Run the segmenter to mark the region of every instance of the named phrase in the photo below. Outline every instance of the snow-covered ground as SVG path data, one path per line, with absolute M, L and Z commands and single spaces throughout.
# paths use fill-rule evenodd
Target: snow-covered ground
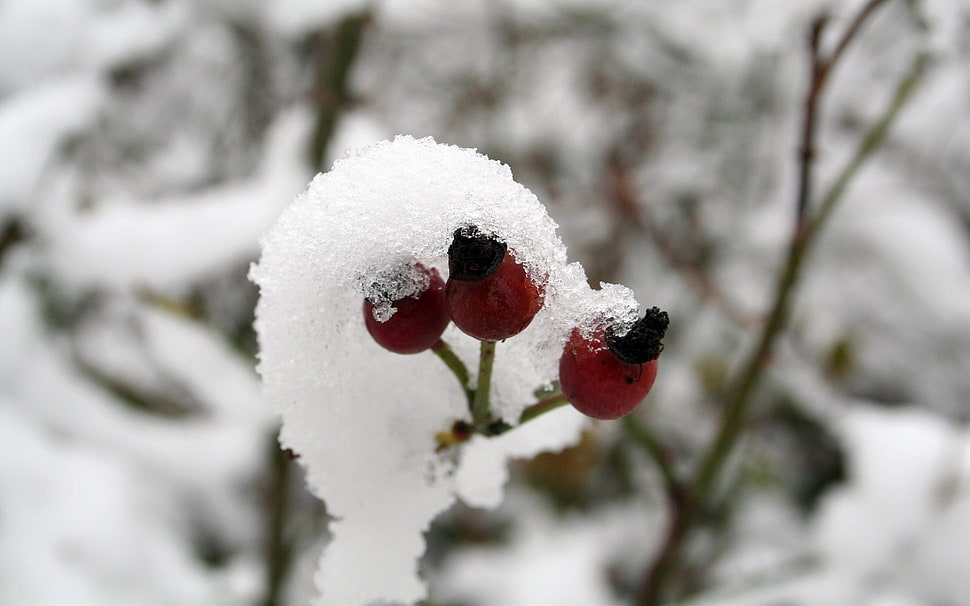
M 554 350 L 577 301 L 582 274 L 631 288 L 616 296 L 667 309 L 673 318 L 660 376 L 640 416 L 687 466 L 703 447 L 718 420 L 711 398 L 750 345 L 751 328 L 767 306 L 794 210 L 796 139 L 806 75 L 805 34 L 811 17 L 831 10 L 834 35 L 862 1 L 0 0 L 0 604 L 250 604 L 273 596 L 279 604 L 360 595 L 417 600 L 427 591 L 432 604 L 626 604 L 662 536 L 665 506 L 654 466 L 610 423 L 588 424 L 566 408 L 489 444 L 472 443 L 449 470 L 416 458 L 412 434 L 424 435 L 429 456 L 440 420 L 462 413 L 464 402 L 438 360 L 427 354 L 399 358 L 367 344 L 313 343 L 314 335 L 338 340 L 358 337 L 353 273 L 382 261 L 384 253 L 421 248 L 438 264 L 448 233 L 466 212 L 507 231 L 539 270 L 556 267 L 560 299 L 518 340 L 499 345 L 496 400 L 511 420 L 524 404 L 523 395 L 553 377 Z M 790 327 L 757 398 L 723 521 L 710 524 L 692 545 L 698 589 L 689 604 L 970 605 L 970 9 L 964 0 L 916 2 L 927 27 L 921 35 L 903 1 L 890 0 L 866 27 L 835 72 L 823 107 L 818 154 L 819 193 L 838 172 L 918 48 L 928 48 L 931 62 L 885 144 L 853 181 L 806 268 Z M 511 168 L 511 174 L 478 156 L 416 148 L 382 167 L 365 154 L 318 183 L 303 200 L 320 205 L 303 214 L 289 206 L 317 173 L 345 154 L 402 133 L 475 149 Z M 259 259 L 261 240 L 280 263 L 263 260 L 251 272 L 275 298 L 261 312 L 306 320 L 263 353 L 266 392 L 257 372 L 250 265 Z M 364 23 L 338 120 L 320 163 L 308 153 L 348 45 L 340 32 Z M 286 445 L 296 448 L 326 509 L 307 493 L 297 463 L 281 474 L 272 446 L 282 410 Z M 705 296 L 669 250 L 670 245 L 717 286 Z M 446 335 L 472 364 L 474 346 L 454 330 Z M 280 536 L 292 554 L 267 556 L 268 537 Z M 438 397 L 408 416 L 393 405 Z M 267 567 L 284 562 L 280 588 L 267 581 Z M 552 458 L 505 462 L 580 444 Z M 274 510 L 284 503 L 282 530 L 274 529 Z

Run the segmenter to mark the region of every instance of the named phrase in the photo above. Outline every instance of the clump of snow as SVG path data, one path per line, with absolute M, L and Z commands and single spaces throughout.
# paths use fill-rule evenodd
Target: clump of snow
M 281 204 L 273 202 L 297 192 L 306 177 L 299 163 L 310 118 L 303 110 L 280 113 L 270 129 L 263 161 L 250 178 L 190 194 L 157 200 L 151 205 L 140 204 L 138 198 L 123 196 L 109 200 L 82 216 L 75 216 L 72 205 L 57 206 L 48 216 L 53 243 L 52 266 L 67 284 L 92 284 L 115 289 L 146 287 L 160 290 L 178 289 L 203 280 L 225 267 L 251 259 L 256 254 L 258 238 L 279 212 Z M 3 125 L 0 106 L 0 134 Z
M 502 605 L 516 604 L 540 606 L 611 606 L 625 603 L 611 582 L 631 569 L 639 571 L 644 557 L 660 538 L 650 530 L 662 526 L 663 520 L 653 511 L 636 502 L 614 504 L 583 516 L 572 513 L 557 517 L 542 503 L 521 494 L 510 494 L 509 504 L 516 506 L 513 513 L 516 531 L 508 544 L 497 548 L 493 545 L 465 547 L 449 559 L 442 574 L 432 580 L 434 598 L 442 603 Z
M 5 97 L 0 96 L 0 182 L 3 186 L 0 196 L 0 215 L 23 210 L 29 203 L 31 194 L 37 186 L 49 162 L 65 138 L 88 127 L 95 117 L 104 93 L 100 84 L 93 77 L 75 76 L 51 81 Z
M 252 369 L 218 335 L 195 322 L 136 304 L 116 322 L 93 325 L 80 340 L 79 354 L 95 348 L 103 357 L 89 360 L 120 378 L 142 381 L 138 364 L 158 366 L 173 383 L 183 385 L 194 394 L 202 413 L 182 422 L 162 421 L 124 405 L 84 374 L 59 345 L 51 343 L 30 283 L 11 262 L 0 283 L 0 460 L 19 464 L 0 465 L 3 521 L 0 537 L 0 584 L 3 603 L 78 604 L 251 602 L 256 600 L 258 570 L 249 558 L 239 558 L 217 573 L 198 558 L 193 543 L 201 534 L 228 545 L 258 541 L 258 520 L 248 511 L 243 492 L 264 457 L 262 445 L 269 424 Z M 115 356 L 138 351 L 131 342 L 136 335 L 151 356 L 111 366 Z
M 428 288 L 432 277 L 413 263 L 407 263 L 397 268 L 387 269 L 374 272 L 368 272 L 360 276 L 357 288 L 369 301 L 375 305 L 373 312 L 374 318 L 381 322 L 385 322 L 393 315 L 396 310 L 392 303 L 408 297 L 417 296 Z
M 448 429 L 455 420 L 470 418 L 462 389 L 446 367 L 432 355 L 398 356 L 382 349 L 367 336 L 360 304 L 374 278 L 415 261 L 447 275 L 447 250 L 456 229 L 471 225 L 502 238 L 528 273 L 545 287 L 545 305 L 527 330 L 499 345 L 493 374 L 492 411 L 497 417 L 514 424 L 525 407 L 535 402 L 535 390 L 556 380 L 557 363 L 566 334 L 577 324 L 588 326 L 602 318 L 630 319 L 638 312 L 630 289 L 607 285 L 592 291 L 579 264 L 566 264 L 566 252 L 546 211 L 533 194 L 512 179 L 511 169 L 472 150 L 437 144 L 434 140 L 399 137 L 347 155 L 329 173 L 318 175 L 285 212 L 264 240 L 262 257 L 250 274 L 260 288 L 256 325 L 260 341 L 260 370 L 266 395 L 283 417 L 281 443 L 299 453 L 310 485 L 334 517 L 333 541 L 324 554 L 317 580 L 326 604 L 363 604 L 381 600 L 413 602 L 426 595 L 414 563 L 424 550 L 422 531 L 459 496 L 476 505 L 493 506 L 500 502 L 507 459 L 564 447 L 576 441 L 585 419 L 567 407 L 492 441 L 481 439 L 436 455 L 435 434 Z M 477 367 L 477 342 L 451 326 L 444 336 L 473 373 Z
M 810 522 L 810 534 L 802 544 L 809 558 L 793 558 L 787 571 L 779 570 L 778 554 L 774 554 L 776 572 L 742 580 L 735 591 L 716 591 L 692 604 L 699 606 L 724 606 L 773 603 L 882 605 L 965 604 L 967 599 L 966 564 L 970 559 L 970 434 L 966 428 L 925 411 L 876 408 L 857 403 L 846 410 L 836 424 L 848 449 L 849 481 L 825 497 L 818 515 Z
M 850 451 L 852 483 L 828 497 L 817 521 L 817 547 L 831 568 L 859 579 L 892 578 L 900 592 L 912 595 L 921 603 L 959 603 L 967 597 L 966 564 L 970 557 L 970 487 L 968 474 L 961 457 L 970 443 L 968 431 L 924 411 L 884 411 L 861 406 L 849 412 L 840 424 Z

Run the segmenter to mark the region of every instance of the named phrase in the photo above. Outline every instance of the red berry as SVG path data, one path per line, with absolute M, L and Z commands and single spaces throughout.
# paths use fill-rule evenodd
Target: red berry
M 543 304 L 543 291 L 527 274 L 524 267 L 517 262 L 505 243 L 491 237 L 482 235 L 474 226 L 457 230 L 449 252 L 449 276 L 446 292 L 448 310 L 451 318 L 462 332 L 483 341 L 500 341 L 517 334 L 528 326 Z
M 445 287 L 444 282 L 436 269 L 428 269 L 419 263 L 411 269 L 429 277 L 428 288 L 416 295 L 404 297 L 393 302 L 396 311 L 383 323 L 374 317 L 375 304 L 365 298 L 363 305 L 363 313 L 367 330 L 377 343 L 386 349 L 399 354 L 411 354 L 418 353 L 430 348 L 439 340 L 449 321 L 445 300 Z
M 578 329 L 574 329 L 565 347 L 559 366 L 559 376 L 562 393 L 577 410 L 593 418 L 607 420 L 619 418 L 631 412 L 646 396 L 654 384 L 658 368 L 657 357 L 662 349 L 661 341 L 669 322 L 667 314 L 654 307 L 623 336 L 616 336 L 611 328 L 599 328 L 586 338 Z

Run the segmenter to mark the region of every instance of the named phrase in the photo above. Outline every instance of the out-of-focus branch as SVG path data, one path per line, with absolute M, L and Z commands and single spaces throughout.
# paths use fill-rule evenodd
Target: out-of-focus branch
M 360 52 L 364 29 L 371 19 L 370 10 L 349 15 L 339 22 L 328 36 L 321 36 L 316 53 L 316 68 L 312 92 L 312 101 L 317 110 L 316 120 L 308 151 L 308 162 L 312 168 L 322 168 L 340 114 L 350 103 L 349 81 L 352 69 Z M 286 537 L 287 521 L 292 512 L 289 497 L 292 471 L 289 457 L 281 449 L 274 434 L 270 447 L 267 496 L 265 565 L 266 579 L 261 606 L 276 606 L 281 603 L 283 589 L 295 549 L 292 537 Z
M 657 224 L 647 206 L 639 200 L 635 188 L 631 182 L 629 168 L 614 153 L 608 162 L 610 193 L 613 204 L 619 208 L 625 219 L 631 221 L 636 227 L 647 235 L 667 261 L 681 276 L 687 283 L 694 287 L 703 299 L 717 307 L 725 316 L 743 327 L 752 328 L 758 325 L 757 319 L 739 307 L 719 286 L 710 276 L 704 267 L 690 259 L 679 250 L 667 236 L 663 229 Z
M 683 506 L 673 511 L 664 544 L 645 574 L 636 602 L 642 606 L 659 604 L 664 600 L 667 582 L 680 561 L 684 543 L 715 486 L 715 482 L 740 436 L 752 394 L 758 385 L 777 339 L 787 324 L 796 286 L 799 281 L 809 249 L 847 186 L 862 165 L 882 143 L 891 125 L 915 88 L 926 62 L 925 53 L 918 54 L 900 81 L 887 108 L 862 139 L 857 150 L 823 198 L 814 216 L 810 216 L 811 191 L 818 104 L 830 71 L 866 21 L 885 0 L 872 0 L 865 5 L 852 21 L 828 58 L 821 55 L 819 45 L 827 20 L 821 17 L 813 23 L 810 36 L 811 71 L 802 125 L 802 140 L 798 156 L 800 177 L 796 200 L 797 214 L 790 241 L 786 262 L 778 277 L 770 313 L 762 329 L 756 345 L 724 393 L 722 418 L 714 441 L 701 459 L 691 483 Z
M 666 449 L 652 433 L 631 414 L 623 418 L 624 427 L 627 432 L 643 449 L 654 462 L 662 476 L 667 497 L 672 509 L 677 509 L 683 506 L 683 501 L 686 494 L 684 484 L 677 476 L 672 465 L 670 457 Z
M 818 104 L 821 92 L 826 85 L 833 68 L 843 56 L 846 50 L 864 25 L 880 5 L 884 4 L 887 0 L 869 0 L 854 17 L 836 43 L 832 51 L 825 57 L 821 50 L 821 38 L 829 19 L 827 15 L 820 15 L 812 24 L 809 40 L 810 44 L 809 63 L 810 80 L 805 100 L 803 115 L 799 164 L 799 177 L 797 185 L 796 218 L 796 229 L 805 228 L 802 223 L 808 212 L 808 207 L 812 197 L 813 183 L 812 174 L 815 156 L 815 139 L 817 134 Z
M 920 51 L 913 59 L 908 70 L 897 86 L 893 97 L 881 116 L 870 128 L 861 140 L 853 156 L 839 174 L 831 186 L 822 196 L 818 210 L 814 216 L 810 232 L 815 235 L 821 230 L 840 200 L 850 182 L 865 162 L 878 148 L 884 140 L 892 124 L 915 90 L 925 70 L 929 57 L 927 51 Z
M 268 530 L 264 544 L 266 565 L 265 574 L 265 586 L 261 606 L 276 606 L 281 603 L 283 586 L 293 553 L 293 546 L 286 536 L 287 519 L 289 510 L 290 481 L 292 472 L 290 463 L 291 455 L 281 449 L 274 431 L 269 444 L 269 455 L 271 463 L 271 471 L 265 493 Z
M 321 42 L 312 96 L 317 109 L 316 121 L 308 152 L 310 165 L 315 168 L 323 168 L 330 142 L 340 114 L 349 104 L 352 98 L 349 88 L 349 77 L 360 50 L 365 26 L 371 21 L 371 11 L 363 11 L 346 17 L 337 24 L 328 38 Z

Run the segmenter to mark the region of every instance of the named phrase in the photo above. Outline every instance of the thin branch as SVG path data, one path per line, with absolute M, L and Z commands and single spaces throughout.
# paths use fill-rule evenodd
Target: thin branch
M 289 507 L 289 499 L 291 472 L 288 455 L 281 449 L 274 432 L 270 442 L 270 473 L 267 491 L 265 552 L 266 574 L 264 593 L 260 602 L 261 606 L 276 606 L 281 603 L 281 594 L 292 557 L 292 544 L 284 538 Z
M 796 206 L 796 229 L 801 229 L 804 218 L 807 214 L 812 193 L 814 159 L 816 155 L 815 142 L 817 131 L 818 100 L 824 87 L 830 64 L 820 57 L 820 40 L 825 26 L 828 21 L 827 17 L 821 16 L 813 21 L 809 37 L 809 83 L 805 100 L 800 138 Z
M 870 0 L 859 11 L 844 32 L 842 36 L 828 57 L 826 64 L 830 66 L 838 63 L 846 49 L 858 33 L 864 24 L 868 22 L 872 14 L 879 7 L 887 1 L 885 0 Z
M 837 65 L 848 47 L 871 16 L 886 0 L 870 0 L 858 12 L 847 27 L 831 52 L 825 57 L 821 50 L 821 38 L 829 19 L 825 14 L 817 18 L 812 25 L 809 38 L 810 80 L 803 113 L 803 121 L 801 133 L 799 176 L 797 188 L 796 217 L 798 228 L 802 228 L 801 221 L 806 217 L 812 196 L 812 174 L 816 152 L 814 140 L 817 134 L 818 100 L 835 65 Z
M 449 345 L 439 338 L 437 343 L 431 348 L 432 352 L 440 358 L 456 377 L 464 393 L 470 407 L 474 399 L 474 392 L 470 387 L 470 375 L 463 361 L 457 356 Z
M 683 506 L 674 510 L 665 541 L 646 574 L 638 595 L 640 606 L 660 604 L 666 582 L 675 569 L 686 539 L 740 435 L 752 394 L 762 378 L 765 365 L 772 353 L 774 344 L 788 322 L 795 289 L 798 282 L 811 244 L 817 237 L 848 184 L 865 162 L 884 140 L 889 128 L 915 88 L 926 61 L 925 53 L 920 53 L 901 80 L 886 110 L 870 129 L 862 140 L 855 154 L 826 193 L 813 220 L 807 218 L 812 179 L 813 145 L 816 127 L 815 112 L 828 73 L 836 60 L 843 56 L 844 49 L 882 0 L 874 0 L 866 5 L 852 23 L 827 63 L 819 59 L 818 44 L 825 22 L 821 20 L 814 22 L 811 39 L 812 70 L 805 108 L 806 114 L 803 125 L 803 143 L 799 156 L 801 178 L 797 196 L 799 211 L 792 233 L 786 263 L 777 280 L 771 311 L 754 348 L 725 393 L 723 414 L 717 435 L 698 465 Z
M 811 233 L 817 233 L 821 230 L 849 184 L 858 171 L 875 150 L 879 148 L 900 111 L 910 99 L 924 73 L 929 57 L 927 51 L 920 51 L 914 58 L 909 68 L 897 86 L 893 96 L 881 116 L 870 128 L 862 139 L 853 156 L 823 196 L 813 222 Z
M 364 29 L 372 19 L 371 10 L 364 10 L 358 13 L 351 14 L 336 24 L 329 39 L 325 39 L 318 51 L 319 55 L 312 94 L 317 110 L 316 120 L 308 152 L 308 161 L 313 168 L 323 168 L 329 145 L 339 117 L 351 101 L 350 84 L 350 74 L 361 49 Z
M 736 305 L 710 276 L 704 267 L 683 255 L 654 220 L 646 205 L 639 202 L 634 186 L 630 183 L 629 170 L 620 160 L 618 155 L 613 155 L 608 162 L 611 185 L 610 195 L 626 217 L 639 229 L 646 233 L 669 264 L 678 272 L 680 276 L 700 294 L 701 298 L 715 305 L 727 317 L 743 327 L 751 328 L 758 325 L 757 319 Z
M 683 483 L 677 476 L 671 464 L 670 458 L 665 449 L 651 432 L 631 414 L 623 418 L 623 424 L 625 429 L 652 459 L 659 470 L 663 479 L 667 497 L 670 502 L 672 509 L 676 510 L 682 507 L 685 494 L 685 488 Z
M 916 86 L 925 64 L 926 54 L 920 53 L 902 78 L 888 107 L 863 139 L 856 153 L 843 170 L 824 198 L 814 219 L 808 226 L 797 224 L 793 232 L 786 264 L 776 286 L 773 306 L 758 343 L 727 394 L 724 415 L 717 438 L 700 465 L 693 484 L 692 500 L 701 502 L 710 489 L 713 478 L 724 463 L 737 436 L 752 392 L 762 375 L 762 368 L 770 356 L 775 341 L 787 322 L 792 298 L 804 264 L 810 244 L 818 237 L 825 218 L 829 215 L 849 182 L 861 166 L 882 143 L 892 123 Z M 872 15 L 872 5 L 879 5 L 880 1 L 868 3 L 864 9 L 866 15 Z M 857 24 L 853 31 L 859 30 Z

